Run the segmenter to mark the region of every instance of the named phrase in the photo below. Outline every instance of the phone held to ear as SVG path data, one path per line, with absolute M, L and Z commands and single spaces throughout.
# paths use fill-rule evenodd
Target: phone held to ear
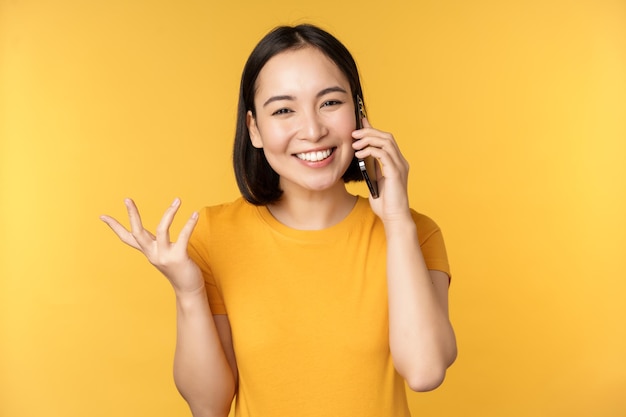
M 358 159 L 358 164 L 364 179 L 373 198 L 379 198 L 375 167 L 376 161 L 372 156 L 369 156 L 364 159 Z M 363 100 L 357 94 L 357 129 L 363 128 L 362 119 L 366 117 Z

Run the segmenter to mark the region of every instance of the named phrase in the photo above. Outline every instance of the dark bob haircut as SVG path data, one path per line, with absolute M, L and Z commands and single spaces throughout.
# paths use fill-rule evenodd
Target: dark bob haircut
M 262 149 L 255 148 L 251 142 L 246 120 L 247 111 L 251 111 L 252 115 L 256 116 L 254 97 L 258 75 L 266 63 L 274 56 L 284 51 L 297 49 L 310 46 L 318 49 L 334 62 L 347 79 L 350 85 L 352 97 L 355 104 L 357 95 L 363 97 L 358 70 L 352 55 L 342 43 L 329 33 L 313 25 L 304 24 L 293 27 L 289 26 L 277 27 L 265 36 L 256 46 L 250 55 L 244 67 L 241 79 L 233 157 L 235 176 L 242 196 L 249 202 L 256 205 L 266 205 L 278 200 L 283 193 L 279 185 L 279 176 L 270 166 Z M 355 156 L 342 178 L 346 182 L 363 180 Z

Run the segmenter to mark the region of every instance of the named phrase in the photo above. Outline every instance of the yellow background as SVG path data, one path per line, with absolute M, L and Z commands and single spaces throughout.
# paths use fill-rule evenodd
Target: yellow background
M 626 108 L 626 2 L 615 0 L 497 1 L 297 1 L 37 1 L 1 0 L 0 5 L 0 257 L 0 416 L 160 416 L 189 415 L 171 380 L 171 363 L 174 344 L 174 300 L 168 284 L 138 253 L 123 246 L 97 217 L 103 212 L 124 218 L 123 197 L 134 197 L 152 229 L 174 196 L 183 198 L 182 214 L 237 197 L 230 159 L 239 76 L 246 57 L 259 38 L 277 24 L 313 22 L 333 32 L 353 51 L 361 69 L 371 121 L 379 128 L 393 132 L 412 165 L 410 187 L 412 206 L 436 219 L 444 231 L 453 268 L 451 310 L 461 354 L 437 392 L 409 395 L 414 416 L 574 416 L 626 416 Z

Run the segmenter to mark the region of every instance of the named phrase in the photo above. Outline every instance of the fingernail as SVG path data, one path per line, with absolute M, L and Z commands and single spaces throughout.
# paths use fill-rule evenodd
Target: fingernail
M 175 198 L 172 204 L 173 207 L 177 207 L 180 203 L 180 199 L 179 198 Z

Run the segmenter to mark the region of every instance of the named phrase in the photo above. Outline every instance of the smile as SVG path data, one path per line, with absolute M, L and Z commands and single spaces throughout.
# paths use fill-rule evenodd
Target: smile
M 300 153 L 296 154 L 296 157 L 304 161 L 317 162 L 321 161 L 329 157 L 333 152 L 335 148 L 325 150 L 313 152 L 304 153 Z

